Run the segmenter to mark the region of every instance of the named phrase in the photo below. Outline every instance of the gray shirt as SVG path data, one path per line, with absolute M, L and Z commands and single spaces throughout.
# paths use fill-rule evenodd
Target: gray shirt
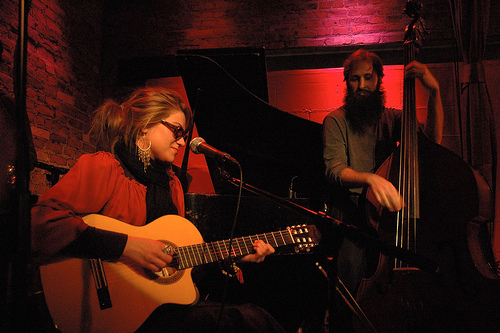
M 323 122 L 323 143 L 324 147 L 323 154 L 326 171 L 326 176 L 329 182 L 341 186 L 340 174 L 345 168 L 349 167 L 359 172 L 367 172 L 374 173 L 381 164 L 395 149 L 400 136 L 401 110 L 386 108 L 377 123 L 362 133 L 356 132 L 352 129 L 345 115 L 345 107 L 343 106 L 333 111 L 326 116 Z M 359 195 L 363 188 L 351 188 L 351 194 Z

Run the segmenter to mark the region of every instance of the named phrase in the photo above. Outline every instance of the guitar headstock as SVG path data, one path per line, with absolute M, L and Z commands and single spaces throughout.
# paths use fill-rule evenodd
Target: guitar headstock
M 292 226 L 287 228 L 291 233 L 294 241 L 295 247 L 295 251 L 296 253 L 304 251 L 309 252 L 311 248 L 319 244 L 321 236 L 319 232 L 316 227 L 317 226 L 311 225 L 307 225 L 302 225 Z

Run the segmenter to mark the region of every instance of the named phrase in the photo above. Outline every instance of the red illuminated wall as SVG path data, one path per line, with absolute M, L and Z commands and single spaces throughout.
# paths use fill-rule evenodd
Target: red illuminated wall
M 281 109 L 320 123 L 326 114 L 333 109 L 341 105 L 345 90 L 345 82 L 343 82 L 342 68 L 329 68 L 325 69 L 284 71 L 268 73 L 270 103 Z M 456 72 L 453 64 L 449 63 L 428 64 L 429 68 L 440 83 L 445 115 L 444 134 L 442 145 L 460 155 L 459 122 L 457 108 L 457 92 L 455 78 Z M 384 67 L 383 87 L 386 93 L 386 104 L 391 107 L 402 108 L 402 94 L 403 90 L 402 71 L 402 65 L 390 65 Z M 500 118 L 500 94 L 494 92 L 500 91 L 500 79 L 497 74 L 500 70 L 500 63 L 496 61 L 484 61 L 487 81 L 493 106 L 496 111 L 497 125 Z M 424 121 L 426 116 L 427 92 L 417 79 L 416 90 L 417 114 L 420 121 Z

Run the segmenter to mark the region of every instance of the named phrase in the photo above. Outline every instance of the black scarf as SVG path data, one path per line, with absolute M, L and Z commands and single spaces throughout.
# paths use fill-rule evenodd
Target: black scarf
M 134 179 L 147 187 L 146 198 L 146 205 L 147 213 L 146 224 L 164 215 L 171 214 L 178 214 L 177 208 L 173 202 L 170 187 L 170 178 L 166 172 L 171 165 L 161 163 L 151 160 L 151 165 L 147 167 L 146 173 L 144 170 L 144 166 L 135 152 L 130 152 L 122 142 L 115 147 L 115 152 L 126 172 L 128 171 Z

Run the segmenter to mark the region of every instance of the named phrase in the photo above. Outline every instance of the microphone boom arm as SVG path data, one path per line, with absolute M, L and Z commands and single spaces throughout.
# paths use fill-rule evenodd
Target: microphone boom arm
M 340 221 L 320 211 L 316 212 L 298 204 L 265 191 L 243 182 L 231 176 L 226 172 L 222 174 L 227 180 L 231 184 L 244 189 L 250 192 L 270 199 L 276 202 L 318 218 L 323 221 L 330 222 L 332 226 L 342 228 L 348 238 L 355 239 L 361 239 L 373 245 L 383 253 L 390 256 L 396 257 L 408 263 L 429 273 L 434 274 L 439 273 L 439 266 L 432 260 L 408 250 L 388 244 L 362 231 L 357 227 Z

